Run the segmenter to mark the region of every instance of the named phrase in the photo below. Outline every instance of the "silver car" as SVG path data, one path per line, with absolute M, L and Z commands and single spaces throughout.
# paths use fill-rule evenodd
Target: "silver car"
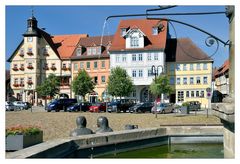
M 164 113 L 162 114 L 168 113 L 172 113 L 174 110 L 174 106 L 172 104 L 168 103 L 159 103 L 155 105 L 154 105 L 152 109 L 152 113 L 156 113 L 154 112 L 160 113 Z
M 25 102 L 19 101 L 14 101 L 13 104 L 15 107 L 15 109 L 24 110 L 24 109 L 28 109 L 27 104 L 26 106 Z
M 12 102 L 8 101 L 5 102 L 5 107 L 6 111 L 14 111 L 14 107 L 15 107 Z

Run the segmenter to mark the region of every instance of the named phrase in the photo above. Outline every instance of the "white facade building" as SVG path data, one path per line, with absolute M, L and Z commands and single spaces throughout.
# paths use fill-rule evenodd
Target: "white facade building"
M 165 66 L 166 57 L 164 52 L 166 37 L 167 30 L 161 31 L 158 27 L 160 21 L 152 20 L 122 20 L 114 37 L 112 46 L 110 48 L 110 69 L 114 68 L 118 66 L 124 68 L 127 72 L 129 76 L 133 79 L 133 83 L 135 87 L 135 91 L 128 97 L 134 99 L 141 102 L 148 101 L 153 101 L 153 98 L 149 91 L 149 87 L 155 77 L 152 74 L 152 66 L 158 67 L 158 74 L 162 73 L 163 69 Z M 167 26 L 167 22 L 161 22 L 166 26 Z M 159 43 L 163 41 L 165 43 Z

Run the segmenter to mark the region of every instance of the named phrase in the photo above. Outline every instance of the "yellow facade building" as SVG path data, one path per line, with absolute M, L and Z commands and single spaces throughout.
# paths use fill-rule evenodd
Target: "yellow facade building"
M 182 38 L 178 39 L 173 39 L 169 40 L 166 50 L 166 54 L 167 68 L 166 72 L 170 79 L 170 83 L 175 91 L 170 96 L 170 102 L 180 104 L 184 102 L 191 101 L 199 101 L 201 104 L 201 108 L 208 107 L 210 99 L 206 90 L 207 88 L 211 88 L 212 78 L 212 66 L 213 60 L 200 49 L 188 38 Z

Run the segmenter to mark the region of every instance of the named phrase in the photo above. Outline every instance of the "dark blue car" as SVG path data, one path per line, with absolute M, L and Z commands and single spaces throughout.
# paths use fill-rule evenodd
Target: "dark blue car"
M 76 99 L 56 99 L 54 100 L 47 105 L 45 109 L 46 110 L 49 112 L 54 111 L 59 112 L 61 110 L 67 111 L 67 107 L 68 107 L 78 102 L 77 101 Z
M 67 110 L 69 112 L 71 112 L 84 111 L 84 112 L 89 111 L 89 106 L 90 108 L 91 104 L 92 103 L 86 102 L 82 103 L 76 103 L 73 105 L 68 107 Z

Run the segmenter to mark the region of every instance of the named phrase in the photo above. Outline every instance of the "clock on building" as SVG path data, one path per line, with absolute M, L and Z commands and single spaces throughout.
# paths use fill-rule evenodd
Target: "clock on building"
M 27 40 L 28 42 L 32 42 L 33 38 L 31 37 L 27 37 Z

